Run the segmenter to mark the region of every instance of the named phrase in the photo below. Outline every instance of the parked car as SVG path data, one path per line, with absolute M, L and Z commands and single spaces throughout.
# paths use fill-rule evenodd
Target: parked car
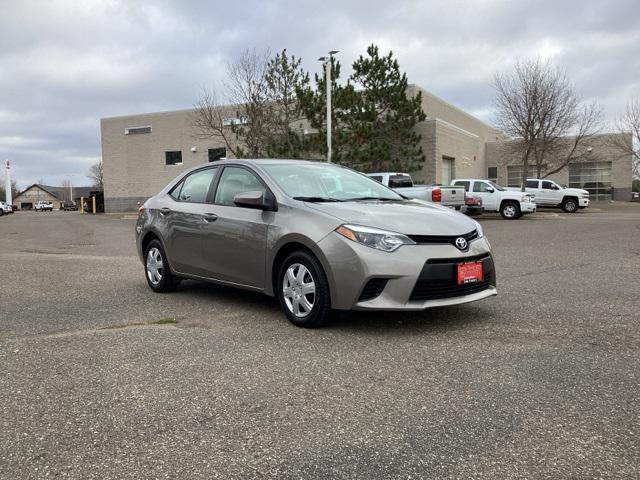
M 3 201 L 0 201 L 0 216 L 13 213 L 13 209 L 12 205 L 10 205 Z
M 34 210 L 37 211 L 48 211 L 52 212 L 53 210 L 53 206 L 52 202 L 44 201 L 38 201 L 34 206 Z
M 75 201 L 64 201 L 62 204 L 62 208 L 60 208 L 64 211 L 77 211 L 78 207 Z
M 496 275 L 490 247 L 479 223 L 453 210 L 417 199 L 407 199 L 368 177 L 345 167 L 321 162 L 286 160 L 223 160 L 195 167 L 182 174 L 141 206 L 135 229 L 137 247 L 149 288 L 157 292 L 173 291 L 182 278 L 215 282 L 276 296 L 285 315 L 293 324 L 303 327 L 318 327 L 326 321 L 331 310 L 419 310 L 476 301 L 496 294 Z
M 574 188 L 566 188 L 561 186 L 552 180 L 544 179 L 526 179 L 526 192 L 535 196 L 535 201 L 537 206 L 555 207 L 562 208 L 565 212 L 574 213 L 580 209 L 587 208 L 590 202 L 589 193 L 587 190 Z M 510 190 L 522 190 L 518 188 L 510 188 Z
M 481 215 L 484 210 L 482 204 L 482 200 L 480 197 L 471 195 L 465 193 L 465 209 L 462 211 L 466 214 L 470 216 L 476 216 Z
M 482 199 L 483 208 L 485 212 L 491 211 L 498 212 L 506 219 L 517 219 L 521 217 L 525 214 L 535 213 L 536 209 L 536 205 L 533 195 L 527 193 L 508 190 L 492 181 L 481 179 L 453 179 L 452 184 L 460 187 L 464 187 L 466 191 Z
M 444 186 L 440 185 L 429 186 L 419 185 L 414 185 L 413 181 L 410 175 L 406 173 L 381 172 L 368 174 L 368 176 L 408 198 L 414 198 L 436 203 L 460 210 L 465 204 L 464 191 L 448 185 Z

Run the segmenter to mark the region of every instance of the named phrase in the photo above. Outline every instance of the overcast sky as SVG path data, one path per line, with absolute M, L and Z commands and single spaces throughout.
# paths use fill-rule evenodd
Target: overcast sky
M 13 163 L 13 175 L 22 187 L 42 179 L 51 185 L 70 178 L 75 185 L 87 184 L 87 168 L 100 157 L 100 117 L 192 107 L 203 85 L 212 86 L 223 77 L 226 62 L 246 48 L 285 49 L 303 58 L 305 67 L 313 73 L 321 67 L 316 58 L 336 48 L 347 76 L 352 62 L 373 41 L 384 51 L 393 50 L 411 81 L 487 121 L 491 121 L 492 98 L 491 79 L 496 71 L 509 70 L 518 57 L 543 56 L 565 69 L 585 99 L 598 99 L 610 118 L 622 109 L 630 95 L 640 95 L 640 9 L 637 0 L 531 0 L 408 1 L 349 0 L 183 1 L 93 0 L 0 0 L 0 159 L 9 158 Z

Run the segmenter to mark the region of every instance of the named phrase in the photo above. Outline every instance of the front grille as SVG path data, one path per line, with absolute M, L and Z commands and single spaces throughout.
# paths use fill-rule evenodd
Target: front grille
M 425 264 L 418 280 L 415 285 L 410 297 L 409 301 L 423 301 L 449 298 L 467 295 L 480 292 L 487 289 L 492 285 L 493 266 L 493 262 L 489 254 L 484 256 L 455 259 L 438 259 L 429 261 Z M 469 261 L 482 261 L 483 265 L 483 279 L 479 282 L 462 285 L 457 285 L 457 264 Z
M 365 301 L 373 299 L 377 297 L 381 294 L 385 287 L 387 283 L 388 279 L 380 278 L 376 278 L 369 280 L 363 289 L 358 301 Z
M 455 239 L 462 237 L 469 242 L 479 237 L 477 230 L 473 230 L 473 231 L 466 234 L 453 236 L 437 235 L 408 235 L 408 237 L 418 244 L 450 244 L 455 246 Z

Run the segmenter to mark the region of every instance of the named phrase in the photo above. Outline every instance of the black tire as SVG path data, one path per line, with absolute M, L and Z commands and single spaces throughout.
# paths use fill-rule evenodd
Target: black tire
M 304 251 L 295 251 L 287 256 L 278 269 L 275 294 L 278 299 L 281 308 L 288 320 L 296 326 L 306 328 L 317 328 L 323 326 L 331 317 L 331 305 L 329 285 L 322 266 L 314 256 Z M 303 312 L 304 308 L 297 307 L 298 313 L 304 316 L 294 314 L 296 298 L 286 298 L 284 292 L 285 276 L 290 268 L 295 272 L 300 273 L 300 269 L 296 270 L 296 265 L 300 265 L 305 267 L 309 276 L 303 273 L 302 286 L 299 282 L 293 288 L 292 294 L 307 300 L 306 305 L 313 305 L 309 311 Z M 315 292 L 305 294 L 302 289 L 305 278 L 314 282 Z
M 573 198 L 567 198 L 565 199 L 564 199 L 561 206 L 562 210 L 568 213 L 575 213 L 577 212 L 579 208 L 579 204 L 577 199 Z
M 520 218 L 522 215 L 520 209 L 519 203 L 511 201 L 506 201 L 502 203 L 500 209 L 500 213 L 503 218 L 509 220 L 514 220 Z
M 181 280 L 174 276 L 170 269 L 166 254 L 160 240 L 154 239 L 149 242 L 145 249 L 144 256 L 144 271 L 145 277 L 150 288 L 156 292 L 161 293 L 165 293 L 174 291 Z M 157 261 L 159 256 L 162 262 L 162 267 L 157 270 L 158 275 L 154 275 L 154 269 L 150 266 L 154 263 L 149 261 L 150 252 L 154 252 L 151 254 Z
M 3 216 L 4 215 L 4 211 L 1 207 L 0 209 L 0 216 Z

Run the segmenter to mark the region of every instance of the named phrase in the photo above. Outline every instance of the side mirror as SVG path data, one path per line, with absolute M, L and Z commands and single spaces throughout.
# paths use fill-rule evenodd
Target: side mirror
M 491 193 L 493 193 L 495 191 L 493 187 L 486 187 L 486 192 Z
M 249 192 L 244 192 L 239 194 L 234 197 L 234 204 L 241 207 L 257 209 L 268 211 L 277 211 L 277 204 L 274 196 L 268 192 L 265 196 L 265 193 L 260 191 L 251 191 Z

